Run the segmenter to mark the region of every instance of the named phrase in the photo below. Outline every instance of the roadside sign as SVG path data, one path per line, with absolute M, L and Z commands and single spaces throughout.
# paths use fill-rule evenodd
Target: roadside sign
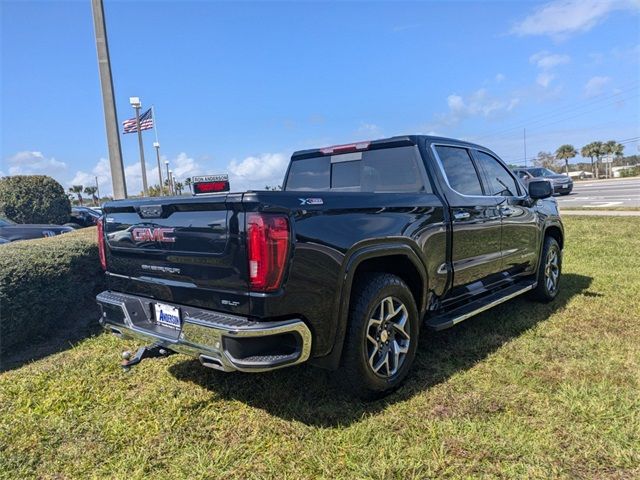
M 230 191 L 229 178 L 227 174 L 218 174 L 214 175 L 196 176 L 192 177 L 192 186 L 194 195 L 199 195 L 226 192 Z

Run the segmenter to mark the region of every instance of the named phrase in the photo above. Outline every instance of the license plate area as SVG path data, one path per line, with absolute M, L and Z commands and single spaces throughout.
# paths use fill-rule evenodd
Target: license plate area
M 179 308 L 164 304 L 160 303 L 155 303 L 154 306 L 155 320 L 158 325 L 178 330 L 181 328 L 181 323 L 180 312 Z

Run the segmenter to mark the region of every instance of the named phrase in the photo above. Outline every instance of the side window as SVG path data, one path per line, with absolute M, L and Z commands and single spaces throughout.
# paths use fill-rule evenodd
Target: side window
M 436 146 L 435 148 L 444 169 L 450 187 L 459 193 L 466 195 L 483 195 L 482 189 L 478 175 L 468 152 L 465 148 L 442 146 Z
M 519 196 L 520 192 L 516 181 L 506 168 L 495 158 L 492 156 L 480 151 L 475 151 L 480 167 L 484 170 L 489 184 L 487 195 Z

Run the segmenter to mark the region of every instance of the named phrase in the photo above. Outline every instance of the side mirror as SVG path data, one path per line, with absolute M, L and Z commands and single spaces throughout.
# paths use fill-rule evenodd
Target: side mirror
M 553 187 L 550 181 L 544 180 L 533 180 L 528 183 L 529 196 L 534 200 L 547 198 L 553 196 Z

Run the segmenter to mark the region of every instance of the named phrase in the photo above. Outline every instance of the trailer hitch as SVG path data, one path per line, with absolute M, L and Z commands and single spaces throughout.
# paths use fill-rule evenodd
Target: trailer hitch
M 160 344 L 154 344 L 150 346 L 144 346 L 138 349 L 135 355 L 132 356 L 131 351 L 126 351 L 121 354 L 123 359 L 121 366 L 124 371 L 129 371 L 134 366 L 140 363 L 143 359 L 148 358 L 166 357 L 176 352 L 174 352 L 164 347 Z

